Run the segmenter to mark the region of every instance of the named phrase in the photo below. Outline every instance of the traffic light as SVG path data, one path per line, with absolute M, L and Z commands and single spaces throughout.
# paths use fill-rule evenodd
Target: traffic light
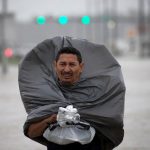
M 12 48 L 6 48 L 4 51 L 4 56 L 7 58 L 11 58 L 13 56 L 13 52 Z
M 38 16 L 36 19 L 37 24 L 42 25 L 46 23 L 46 18 L 43 16 Z
M 66 16 L 60 16 L 58 19 L 59 24 L 64 25 L 68 23 L 68 17 Z
M 113 20 L 109 20 L 107 23 L 107 27 L 110 29 L 114 29 L 116 26 L 116 22 Z
M 91 24 L 90 23 L 91 20 L 89 16 L 83 16 L 81 19 L 82 24 L 86 24 L 85 25 Z

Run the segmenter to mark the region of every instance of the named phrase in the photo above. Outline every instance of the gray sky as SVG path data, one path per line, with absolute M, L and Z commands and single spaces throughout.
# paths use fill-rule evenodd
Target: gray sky
M 96 11 L 93 6 L 92 0 L 8 0 L 8 10 L 16 13 L 16 17 L 20 20 L 28 20 L 34 16 L 39 15 L 52 15 L 56 16 L 63 15 L 82 15 L 87 13 L 96 13 Z M 130 12 L 129 11 L 129 10 L 138 8 L 137 7 L 137 5 L 136 0 L 118 0 L 118 4 L 119 12 L 124 13 Z M 89 8 L 91 9 L 87 9 L 87 2 L 89 2 L 91 7 Z M 95 0 L 96 4 L 100 3 L 101 0 Z M 100 5 L 99 12 L 101 8 L 102 9 Z M 114 0 L 110 0 L 108 1 L 112 1 Z M 97 7 L 99 6 L 97 5 L 96 5 Z M 0 0 L 1 1 L 3 0 Z

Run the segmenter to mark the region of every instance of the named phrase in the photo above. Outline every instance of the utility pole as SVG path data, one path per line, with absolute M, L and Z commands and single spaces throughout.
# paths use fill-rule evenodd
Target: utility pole
M 139 15 L 138 20 L 138 24 L 139 38 L 139 56 L 143 57 L 144 56 L 144 52 L 141 50 L 143 49 L 142 46 L 144 36 L 145 30 L 145 19 L 144 4 L 144 0 L 138 0 L 138 13 L 139 11 L 138 17 Z
M 107 0 L 103 0 L 103 41 L 105 45 L 108 45 L 108 41 L 109 35 L 108 27 L 107 27 L 109 16 L 110 18 L 109 13 L 109 1 Z
M 93 36 L 95 37 L 93 38 L 96 43 L 101 43 L 101 20 L 100 22 L 101 16 L 100 18 L 101 12 L 100 14 L 101 8 L 100 9 L 101 5 L 101 0 L 95 0 L 94 3 L 94 11 L 95 9 L 94 18 L 94 30 L 95 28 Z
M 116 41 L 118 37 L 118 0 L 114 0 L 112 1 L 112 5 L 113 13 L 112 11 L 113 17 L 114 18 L 112 18 L 114 22 L 114 29 L 113 36 L 113 40 L 116 44 Z
M 148 6 L 148 17 L 147 15 L 148 21 L 148 35 L 149 45 L 149 49 L 150 47 L 150 0 L 147 0 Z
M 6 28 L 5 30 L 6 24 L 7 10 L 7 0 L 2 0 L 2 22 L 1 29 L 2 43 L 2 57 L 1 55 L 2 59 L 2 73 L 5 74 L 7 73 L 8 69 L 7 59 L 4 57 L 4 51 L 6 48 Z
M 92 15 L 94 14 L 92 14 L 93 10 L 92 7 L 93 9 L 93 0 L 86 0 L 86 14 L 90 16 L 90 18 L 94 18 L 93 17 Z M 93 33 L 94 35 L 93 30 L 93 19 L 92 19 L 90 24 L 87 26 L 89 26 L 88 29 L 90 30 L 87 31 L 89 40 L 92 41 L 93 41 Z

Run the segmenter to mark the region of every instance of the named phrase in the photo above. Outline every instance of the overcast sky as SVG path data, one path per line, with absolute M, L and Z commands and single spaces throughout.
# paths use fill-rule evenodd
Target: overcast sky
M 34 16 L 39 15 L 52 15 L 56 16 L 63 15 L 82 15 L 87 13 L 96 13 L 96 11 L 92 2 L 93 1 L 94 3 L 94 0 L 8 0 L 8 10 L 16 13 L 16 17 L 20 20 L 28 20 Z M 124 13 L 125 13 L 129 12 L 129 10 L 138 8 L 137 7 L 137 0 L 118 0 L 118 6 L 119 12 Z M 99 3 L 103 0 L 95 0 L 97 9 L 104 9 L 97 3 Z M 89 2 L 91 7 L 87 6 L 87 2 Z M 113 1 L 114 0 L 107 0 L 109 1 Z M 0 0 L 1 2 L 3 1 L 1 0 Z

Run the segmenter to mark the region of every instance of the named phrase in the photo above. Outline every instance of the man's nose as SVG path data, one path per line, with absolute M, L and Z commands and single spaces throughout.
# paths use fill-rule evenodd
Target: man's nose
M 69 65 L 66 65 L 64 69 L 65 72 L 69 72 L 70 70 L 70 69 Z

